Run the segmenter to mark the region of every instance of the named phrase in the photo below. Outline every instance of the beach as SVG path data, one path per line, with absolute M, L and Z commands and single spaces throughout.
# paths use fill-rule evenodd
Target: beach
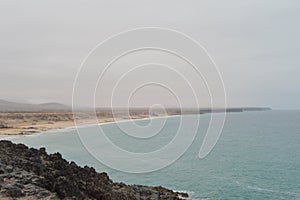
M 109 122 L 119 121 L 131 119 L 139 119 L 146 118 L 150 117 L 148 110 L 144 109 L 136 109 L 129 112 L 129 116 L 123 109 L 114 113 L 110 110 L 105 110 L 93 112 L 89 111 L 74 112 L 68 111 L 46 112 L 0 112 L 0 138 L 17 135 L 28 135 L 55 129 L 61 129 L 78 125 L 85 125 L 102 123 Z M 158 116 L 173 115 L 178 114 L 178 111 L 170 111 L 166 113 L 159 112 L 157 113 L 152 113 L 151 116 Z
M 238 108 L 216 109 L 205 108 L 195 109 L 168 108 L 164 110 L 150 110 L 146 108 L 132 108 L 128 110 L 124 109 L 119 109 L 113 110 L 108 108 L 96 109 L 95 111 L 87 110 L 74 111 L 69 110 L 45 111 L 26 112 L 22 111 L 6 112 L 0 112 L 0 139 L 4 137 L 18 135 L 28 135 L 55 129 L 61 129 L 81 125 L 87 125 L 127 120 L 132 119 L 140 119 L 152 117 L 167 116 L 171 116 L 185 114 L 202 114 L 211 113 L 228 112 L 238 112 L 261 111 L 270 110 L 270 108 L 259 107 L 246 108 L 248 107 L 242 107 Z
M 68 127 L 75 126 L 73 118 L 73 114 L 70 112 L 54 112 L 56 113 L 48 112 L 39 112 L 35 113 L 0 113 L 0 137 L 15 135 L 26 135 L 36 133 L 53 129 L 60 129 Z M 111 122 L 119 120 L 125 120 L 129 118 L 121 117 L 115 118 L 112 116 L 102 116 L 97 118 L 99 124 L 100 123 L 107 122 Z M 81 123 L 86 124 L 95 124 L 95 118 L 86 118 L 80 120 Z M 137 114 L 131 117 L 135 119 L 148 117 L 147 115 L 141 114 Z

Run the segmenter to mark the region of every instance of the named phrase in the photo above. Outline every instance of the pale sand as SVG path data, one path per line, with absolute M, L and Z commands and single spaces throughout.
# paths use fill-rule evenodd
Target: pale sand
M 127 120 L 130 118 L 120 116 L 113 118 L 109 113 L 105 113 L 101 112 L 97 119 L 86 117 L 88 118 L 77 120 L 75 125 L 73 118 L 73 114 L 69 112 L 68 113 L 64 112 L 58 112 L 56 113 L 0 113 L 0 139 L 4 137 L 18 135 L 28 135 L 54 129 L 61 129 L 69 127 L 72 127 L 76 125 L 83 125 L 94 124 L 118 121 Z M 143 112 L 139 113 L 135 113 L 130 115 L 131 119 L 136 119 L 147 118 L 150 116 Z

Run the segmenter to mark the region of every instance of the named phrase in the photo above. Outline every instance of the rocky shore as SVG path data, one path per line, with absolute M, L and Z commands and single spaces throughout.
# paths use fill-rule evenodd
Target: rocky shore
M 82 168 L 73 162 L 69 162 L 62 158 L 61 154 L 57 153 L 48 155 L 44 148 L 39 149 L 29 148 L 22 144 L 15 144 L 9 141 L 0 141 L 0 199 L 92 199 L 115 200 L 177 200 L 181 197 L 187 197 L 187 193 L 180 193 L 161 187 L 133 185 L 130 186 L 123 183 L 116 183 L 111 180 L 106 173 L 97 173 L 94 168 L 86 166 Z

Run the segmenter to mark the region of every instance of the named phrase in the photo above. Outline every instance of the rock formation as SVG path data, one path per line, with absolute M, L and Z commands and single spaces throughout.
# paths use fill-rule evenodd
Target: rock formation
M 22 144 L 15 144 L 9 141 L 0 141 L 0 199 L 78 199 L 129 200 L 154 200 L 158 199 L 169 200 L 175 200 L 180 199 L 179 196 L 187 197 L 186 193 L 178 193 L 160 186 L 156 187 L 135 185 L 129 186 L 123 183 L 115 183 L 110 179 L 106 173 L 97 173 L 94 168 L 86 166 L 82 168 L 73 162 L 69 162 L 62 158 L 61 154 L 57 153 L 48 155 L 44 148 L 39 149 L 29 148 Z

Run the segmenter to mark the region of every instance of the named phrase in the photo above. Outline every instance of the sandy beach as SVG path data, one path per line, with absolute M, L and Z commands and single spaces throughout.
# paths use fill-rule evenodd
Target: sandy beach
M 186 114 L 203 114 L 207 113 L 220 112 L 233 112 L 254 111 L 258 111 L 269 110 L 269 108 L 260 108 L 254 107 L 252 108 L 237 108 L 217 109 L 213 109 L 215 110 L 205 108 L 200 110 L 194 109 L 189 109 L 181 110 L 177 108 L 171 108 L 164 110 L 153 110 L 149 112 L 149 110 L 145 108 L 130 109 L 129 111 L 124 109 L 120 109 L 112 111 L 111 109 L 102 109 L 94 111 L 78 111 L 73 113 L 72 111 L 57 111 L 45 112 L 41 111 L 37 112 L 0 112 L 0 138 L 16 135 L 28 135 L 45 131 L 55 129 L 60 129 L 77 125 L 85 125 L 102 123 L 109 122 L 119 121 L 131 119 L 139 119 L 152 117 L 165 116 L 177 115 Z
M 81 115 L 77 113 L 75 121 L 72 112 L 67 111 L 57 112 L 0 112 L 0 138 L 17 135 L 28 135 L 45 131 L 55 129 L 60 129 L 77 125 L 85 125 L 92 124 L 125 120 L 131 119 L 135 119 L 148 118 L 150 114 L 145 110 L 135 110 L 130 113 L 130 117 L 123 112 L 115 113 L 114 115 L 109 111 L 96 111 L 96 119 L 93 114 L 87 115 L 86 113 L 82 113 Z M 176 112 L 171 112 L 166 115 L 172 115 L 176 114 Z M 160 115 L 162 116 L 167 114 L 157 114 L 156 116 Z

